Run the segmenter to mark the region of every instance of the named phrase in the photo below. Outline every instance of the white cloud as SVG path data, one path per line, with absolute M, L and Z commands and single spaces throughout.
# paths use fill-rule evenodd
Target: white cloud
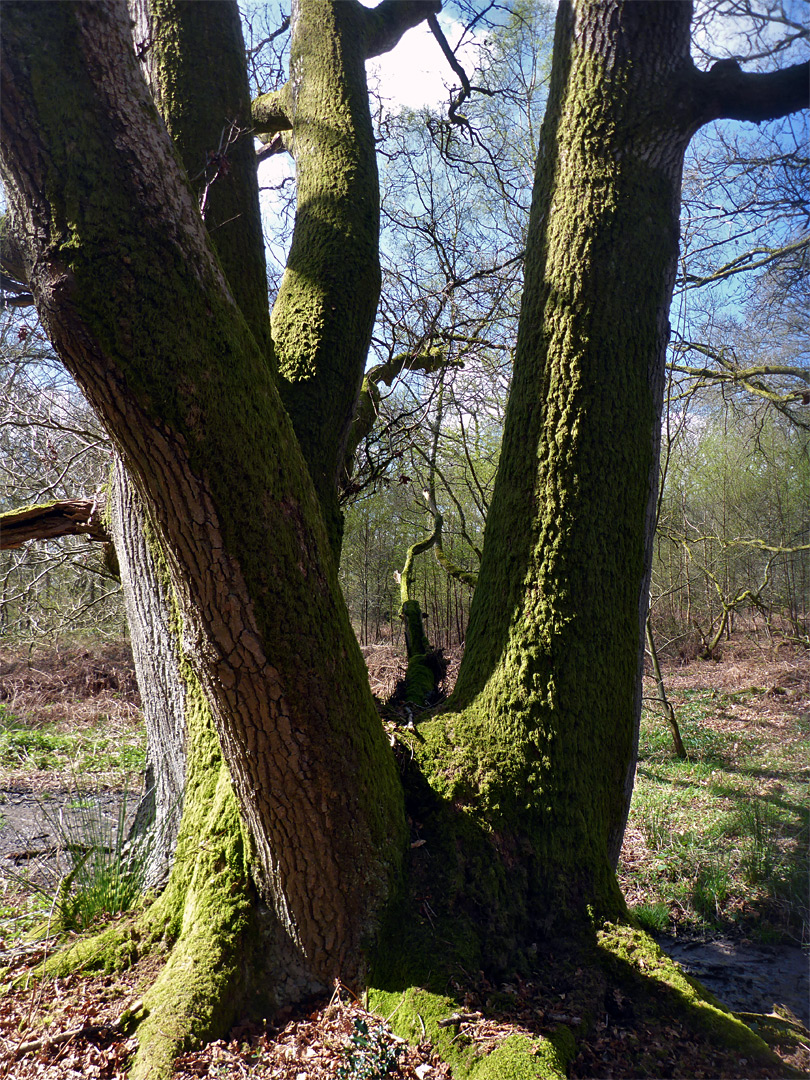
M 447 104 L 449 97 L 449 86 L 458 85 L 458 78 L 451 69 L 436 40 L 424 21 L 406 33 L 393 50 L 366 63 L 370 83 L 379 82 L 380 92 L 392 108 L 417 108 Z M 463 27 L 455 19 L 439 15 L 439 23 L 452 48 Z M 471 40 L 459 51 L 458 58 L 467 73 L 471 74 L 476 58 L 475 40 Z

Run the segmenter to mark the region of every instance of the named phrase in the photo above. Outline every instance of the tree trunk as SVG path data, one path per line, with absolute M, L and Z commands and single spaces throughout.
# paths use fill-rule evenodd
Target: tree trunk
M 539 915 L 546 933 L 599 914 L 614 917 L 624 909 L 614 874 L 632 788 L 641 697 L 641 679 L 669 307 L 676 266 L 681 166 L 688 135 L 674 126 L 669 106 L 672 85 L 689 65 L 689 6 L 683 3 L 560 5 L 549 101 L 538 158 L 527 246 L 525 283 L 516 356 L 499 469 L 488 520 L 482 562 L 457 689 L 449 707 L 430 725 L 424 762 L 432 783 L 465 812 L 525 849 L 522 907 Z
M 374 957 L 377 978 L 400 990 L 410 977 L 443 978 L 450 966 L 503 968 L 552 936 L 591 935 L 595 920 L 624 913 L 613 870 L 626 815 L 635 754 L 667 317 L 676 257 L 680 166 L 690 131 L 742 97 L 737 76 L 696 74 L 688 57 L 689 6 L 678 2 L 560 5 L 548 117 L 544 125 L 527 247 L 525 293 L 504 444 L 459 686 L 454 700 L 401 755 L 408 812 L 429 842 L 416 845 L 408 879 L 403 874 L 406 828 L 402 783 L 377 716 L 337 582 L 334 529 L 311 448 L 322 433 L 295 432 L 274 383 L 256 290 L 239 281 L 236 243 L 214 252 L 199 213 L 212 211 L 219 181 L 193 192 L 137 65 L 126 9 L 112 0 L 5 6 L 2 41 L 2 169 L 28 282 L 50 337 L 115 441 L 171 581 L 184 701 L 186 759 L 184 807 L 170 884 L 145 917 L 146 939 L 176 942 L 139 1030 L 141 1075 L 166 1073 L 188 1034 L 223 1031 L 246 989 L 245 960 L 262 967 L 270 1001 L 296 999 L 336 978 L 362 985 Z M 346 318 L 343 300 L 366 312 L 365 298 L 340 290 L 326 304 L 319 276 L 338 275 L 346 252 L 368 250 L 368 175 L 356 190 L 341 152 L 354 135 L 337 114 L 334 147 L 300 78 L 355 98 L 361 73 L 345 27 L 354 27 L 371 55 L 436 5 L 388 1 L 364 15 L 359 4 L 300 1 L 297 17 L 335 45 L 295 40 L 293 78 L 274 114 L 280 127 L 333 163 L 343 190 L 312 191 L 299 224 L 314 225 L 300 254 L 313 280 L 312 292 L 291 281 L 274 324 L 308 347 L 283 356 L 338 356 L 312 341 L 312 315 L 324 324 L 324 342 Z M 344 323 L 354 340 L 341 377 L 355 395 L 364 316 Z M 193 18 L 185 23 L 191 47 L 241 49 L 234 32 L 195 38 Z M 327 433 L 336 472 L 342 458 L 347 394 Z M 194 7 L 161 0 L 162 29 L 179 28 Z M 408 900 L 430 895 L 438 910 L 435 928 L 415 918 Z M 356 291 L 375 281 L 375 268 L 346 266 Z M 352 77 L 345 86 L 330 65 L 344 50 Z M 343 225 L 331 209 L 365 190 Z M 172 68 L 173 46 L 152 42 L 160 66 Z M 320 241 L 332 233 L 327 269 L 312 258 Z M 222 111 L 210 118 L 215 135 L 187 145 L 218 146 Z M 235 4 L 206 4 L 207 16 L 236 17 Z
M 8 150 L 3 162 L 16 228 L 27 252 L 27 271 L 41 316 L 57 349 L 111 432 L 165 553 L 183 617 L 186 649 L 207 696 L 255 849 L 255 876 L 285 940 L 293 990 L 329 984 L 336 975 L 361 982 L 377 918 L 402 862 L 404 823 L 393 759 L 380 726 L 342 599 L 312 486 L 264 356 L 247 328 L 210 247 L 193 198 L 137 67 L 126 10 L 106 3 L 36 6 L 11 4 L 4 12 L 3 124 Z M 74 132 L 69 146 L 59 133 Z M 101 133 L 116 130 L 112 143 Z
M 183 805 L 186 765 L 186 690 L 182 675 L 182 660 L 176 614 L 167 567 L 156 549 L 154 539 L 150 548 L 143 516 L 120 459 L 116 459 L 113 472 L 111 525 L 120 572 L 137 680 L 140 691 L 147 736 L 147 759 L 144 794 L 138 806 L 130 835 L 146 846 L 148 861 L 145 883 L 150 889 L 165 886 L 171 869 Z
M 355 2 L 325 3 L 321 0 L 293 0 L 291 20 L 291 79 L 281 92 L 257 99 L 253 112 L 257 130 L 290 129 L 284 143 L 295 158 L 297 207 L 294 231 L 286 268 L 272 314 L 272 333 L 278 359 L 280 396 L 290 417 L 316 489 L 336 562 L 341 552 L 343 521 L 338 503 L 338 490 L 359 395 L 380 292 L 379 235 L 379 184 L 365 68 L 366 59 L 379 48 L 380 13 L 370 13 Z M 400 31 L 441 7 L 438 3 L 393 5 L 401 11 L 388 13 L 403 21 Z

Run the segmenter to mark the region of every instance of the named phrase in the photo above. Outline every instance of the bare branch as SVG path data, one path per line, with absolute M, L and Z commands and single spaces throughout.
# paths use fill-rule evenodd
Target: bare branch
M 104 502 L 89 500 L 64 500 L 43 505 L 14 510 L 0 515 L 0 550 L 8 550 L 19 547 L 32 540 L 48 540 L 71 535 L 86 535 L 92 540 L 110 543 L 111 538 L 103 522 Z
M 735 59 L 717 61 L 707 73 L 693 67 L 691 74 L 691 104 L 694 110 L 694 119 L 698 127 L 717 119 L 731 119 L 757 123 L 778 118 L 808 107 L 810 100 L 808 85 L 810 78 L 810 63 L 797 64 L 781 70 L 764 74 L 743 72 Z

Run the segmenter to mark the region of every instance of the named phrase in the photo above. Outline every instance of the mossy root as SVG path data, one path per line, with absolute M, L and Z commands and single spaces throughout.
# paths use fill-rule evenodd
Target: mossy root
M 451 1065 L 455 1077 L 461 1080 L 565 1080 L 568 1066 L 575 1053 L 574 1039 L 568 1028 L 560 1027 L 547 1037 L 516 1034 L 507 1037 L 488 1054 L 478 1045 L 459 1039 L 455 1026 L 440 1026 L 439 1021 L 452 1017 L 459 1009 L 459 1004 L 451 998 L 417 987 L 411 987 L 403 993 L 374 990 L 369 990 L 369 1007 L 388 1020 L 396 1034 L 416 1044 L 428 1039 L 442 1059 Z
M 165 966 L 143 1000 L 145 1017 L 138 1029 L 138 1047 L 130 1075 L 137 1080 L 162 1080 L 171 1076 L 176 1056 L 206 1039 L 221 1037 L 231 1026 L 242 1003 L 245 981 L 244 940 L 251 909 L 239 815 L 227 771 L 223 765 L 204 831 L 205 843 L 197 853 L 193 874 L 183 899 L 181 930 Z

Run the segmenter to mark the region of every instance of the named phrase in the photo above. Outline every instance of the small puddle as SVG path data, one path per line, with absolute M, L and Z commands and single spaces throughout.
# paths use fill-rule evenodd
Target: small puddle
M 659 937 L 657 942 L 663 950 L 680 964 L 686 972 L 696 978 L 724 1004 L 735 1012 L 743 1011 L 771 1013 L 776 1005 L 786 1005 L 806 1027 L 810 1027 L 810 950 L 792 945 L 753 945 L 726 939 L 707 941 L 687 940 Z

